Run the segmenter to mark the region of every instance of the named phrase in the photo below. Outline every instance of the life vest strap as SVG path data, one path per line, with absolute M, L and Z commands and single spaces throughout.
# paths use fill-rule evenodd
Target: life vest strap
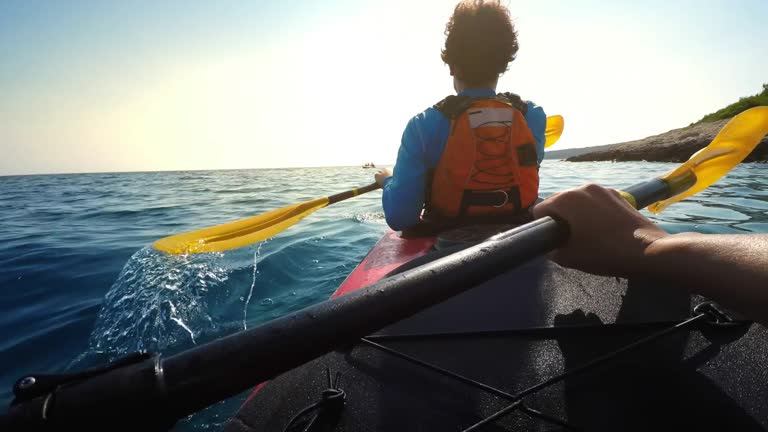
M 517 148 L 517 155 L 520 166 L 525 167 L 538 167 L 538 156 L 535 145 L 532 143 L 530 144 L 522 145 Z
M 518 211 L 522 210 L 519 186 L 516 185 L 507 190 L 480 191 L 474 190 L 465 190 L 463 193 L 459 213 L 459 217 L 465 217 L 470 206 L 482 206 L 501 207 L 510 204 Z
M 533 221 L 532 210 L 527 209 L 513 214 L 478 216 L 467 216 L 459 218 L 445 218 L 431 213 L 425 212 L 422 217 L 421 222 L 407 230 L 408 236 L 415 236 L 434 235 L 445 230 L 473 225 L 523 224 Z
M 475 100 L 486 99 L 496 99 L 511 106 L 520 111 L 523 115 L 527 114 L 528 105 L 516 94 L 510 92 L 500 93 L 493 98 L 477 98 L 466 96 L 451 95 L 432 106 L 450 119 L 454 119 L 460 115 L 470 107 Z

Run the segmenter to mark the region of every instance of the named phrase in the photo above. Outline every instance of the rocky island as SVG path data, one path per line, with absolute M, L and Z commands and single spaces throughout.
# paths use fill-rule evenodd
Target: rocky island
M 585 161 L 638 161 L 661 162 L 684 162 L 695 152 L 708 145 L 730 118 L 743 111 L 755 106 L 768 105 L 768 84 L 763 84 L 763 91 L 759 94 L 741 99 L 737 102 L 704 117 L 698 122 L 683 128 L 672 130 L 664 133 L 633 141 L 597 147 L 592 151 L 588 148 L 582 150 L 581 154 L 573 155 L 561 155 L 568 161 L 576 162 Z M 746 158 L 744 162 L 768 162 L 768 135 L 760 143 L 750 155 Z

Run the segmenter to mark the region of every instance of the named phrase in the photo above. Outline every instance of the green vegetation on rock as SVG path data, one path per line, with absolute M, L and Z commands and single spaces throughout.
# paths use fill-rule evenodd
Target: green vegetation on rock
M 736 102 L 725 107 L 713 113 L 707 114 L 701 120 L 692 124 L 697 124 L 705 122 L 710 122 L 730 118 L 750 108 L 758 106 L 768 106 L 768 84 L 763 84 L 763 89 L 761 93 L 751 96 L 741 98 Z

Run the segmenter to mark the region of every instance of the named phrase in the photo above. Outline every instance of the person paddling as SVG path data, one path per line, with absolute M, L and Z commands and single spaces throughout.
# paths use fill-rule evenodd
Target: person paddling
M 507 221 L 528 218 L 530 208 L 538 198 L 539 166 L 544 156 L 546 117 L 544 110 L 532 102 L 523 100 L 514 93 L 496 93 L 498 78 L 515 58 L 519 47 L 516 31 L 510 19 L 509 10 L 497 1 L 462 1 L 456 7 L 446 26 L 446 39 L 441 58 L 449 67 L 457 95 L 449 96 L 411 119 L 405 128 L 393 173 L 386 169 L 378 170 L 374 179 L 383 189 L 382 203 L 388 225 L 395 230 L 404 230 L 417 224 L 422 218 L 439 223 L 503 218 Z

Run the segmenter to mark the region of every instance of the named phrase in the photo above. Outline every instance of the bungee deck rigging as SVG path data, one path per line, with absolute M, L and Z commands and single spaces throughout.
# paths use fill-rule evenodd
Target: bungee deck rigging
M 585 373 L 599 365 L 645 344 L 650 343 L 671 333 L 687 330 L 704 325 L 723 328 L 749 325 L 750 321 L 735 320 L 725 313 L 712 302 L 705 302 L 697 305 L 694 309 L 695 316 L 675 324 L 599 357 L 587 363 L 559 374 L 515 394 L 510 393 L 489 385 L 423 361 L 399 351 L 387 347 L 374 341 L 398 339 L 440 337 L 446 334 L 429 334 L 394 336 L 371 336 L 362 338 L 360 342 L 407 361 L 418 365 L 424 368 L 455 379 L 512 403 L 501 410 L 466 428 L 462 432 L 475 431 L 488 424 L 516 410 L 528 415 L 573 431 L 583 430 L 555 417 L 547 415 L 524 404 L 524 399 L 528 396 L 556 383 L 578 374 Z M 546 337 L 546 333 L 553 333 L 564 330 L 559 328 L 534 329 L 539 336 Z M 483 332 L 477 332 L 473 334 L 465 334 L 461 336 L 483 337 Z M 519 334 L 525 333 L 527 329 L 523 329 L 513 332 Z

